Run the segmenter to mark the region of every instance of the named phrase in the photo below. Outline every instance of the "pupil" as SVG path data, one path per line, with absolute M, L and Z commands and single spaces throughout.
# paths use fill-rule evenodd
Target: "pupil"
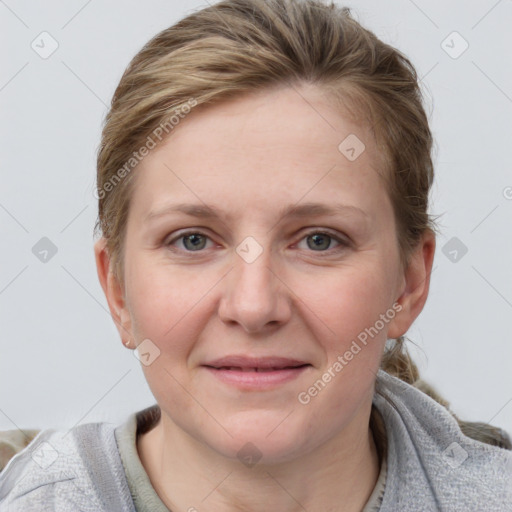
M 198 234 L 191 234 L 193 235 L 188 235 L 184 237 L 184 241 L 185 245 L 189 250 L 191 247 L 187 245 L 187 241 L 191 241 L 193 245 L 192 244 L 192 249 L 203 248 L 201 247 L 200 247 L 202 235 Z M 203 241 L 204 243 L 204 238 Z
M 329 239 L 330 239 L 329 235 L 316 234 L 309 237 L 314 240 L 314 246 L 312 247 L 309 248 L 328 248 L 329 244 Z M 325 242 L 323 247 L 321 246 L 322 242 Z M 318 240 L 320 243 L 320 245 L 317 244 Z

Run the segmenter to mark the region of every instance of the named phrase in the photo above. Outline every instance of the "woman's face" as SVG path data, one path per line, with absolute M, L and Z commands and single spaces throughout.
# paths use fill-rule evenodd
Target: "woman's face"
M 235 458 L 240 449 L 255 450 L 269 462 L 289 460 L 310 451 L 342 432 L 354 431 L 368 422 L 374 383 L 386 339 L 402 335 L 398 300 L 406 286 L 400 267 L 393 209 L 380 177 L 376 149 L 369 133 L 340 115 L 317 87 L 304 86 L 299 89 L 280 87 L 193 111 L 174 128 L 172 135 L 149 153 L 138 167 L 125 238 L 124 302 L 121 306 L 122 336 L 130 331 L 137 345 L 145 340 L 142 370 L 166 420 L 220 454 Z M 211 368 L 261 365 L 261 361 L 214 361 L 228 356 L 254 358 L 286 358 L 294 361 L 268 362 L 282 370 L 262 371 Z M 303 363 L 302 369 L 281 369 Z

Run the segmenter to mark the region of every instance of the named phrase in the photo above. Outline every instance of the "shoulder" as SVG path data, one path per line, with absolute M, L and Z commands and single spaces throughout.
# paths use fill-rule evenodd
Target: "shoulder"
M 0 475 L 0 509 L 13 512 L 50 511 L 80 511 L 133 510 L 131 498 L 120 459 L 114 434 L 115 426 L 108 423 L 89 423 L 75 427 L 69 431 L 50 429 L 44 430 L 37 435 L 28 446 L 12 458 Z
M 402 510 L 430 510 L 428 504 L 435 510 L 465 511 L 470 510 L 485 510 L 489 512 L 512 512 L 512 451 L 475 440 L 464 434 L 454 416 L 442 405 L 418 389 L 380 370 L 377 379 L 374 403 L 383 417 L 388 441 L 388 461 L 389 469 L 387 498 L 408 504 Z M 420 498 L 422 505 L 414 504 Z
M 35 437 L 41 430 L 29 429 L 25 429 L 22 431 L 18 429 L 13 430 L 4 430 L 0 431 L 0 471 L 2 471 L 12 457 L 25 448 Z

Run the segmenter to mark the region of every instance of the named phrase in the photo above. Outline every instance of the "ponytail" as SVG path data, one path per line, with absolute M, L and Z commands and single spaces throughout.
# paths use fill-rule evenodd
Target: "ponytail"
M 384 354 L 381 365 L 381 369 L 418 389 L 446 408 L 457 421 L 462 432 L 467 436 L 478 441 L 510 450 L 512 450 L 512 441 L 507 433 L 503 430 L 483 422 L 474 422 L 464 421 L 457 417 L 450 408 L 449 402 L 442 398 L 432 386 L 420 378 L 419 371 L 416 365 L 412 359 L 405 345 L 405 340 L 404 336 L 400 336 Z

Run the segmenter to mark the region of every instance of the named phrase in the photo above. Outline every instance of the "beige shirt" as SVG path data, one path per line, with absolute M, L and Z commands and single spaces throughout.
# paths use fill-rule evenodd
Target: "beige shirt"
M 141 411 L 132 414 L 125 423 L 116 428 L 115 433 L 116 440 L 130 490 L 137 512 L 170 512 L 158 495 L 152 485 L 138 454 L 136 440 L 138 435 L 149 431 L 159 421 L 160 411 L 156 404 Z M 385 487 L 386 481 L 387 466 L 386 457 L 380 452 L 382 461 L 379 476 L 375 487 L 369 499 L 362 512 L 377 512 L 380 508 Z

